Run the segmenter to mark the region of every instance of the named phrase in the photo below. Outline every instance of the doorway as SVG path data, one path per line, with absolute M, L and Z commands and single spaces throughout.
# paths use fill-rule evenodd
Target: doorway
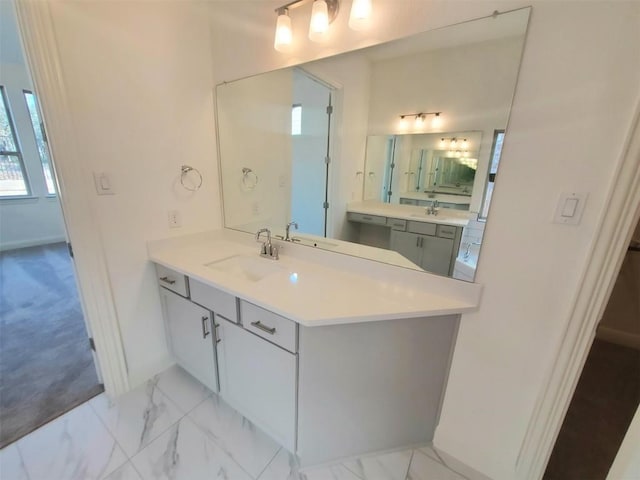
M 55 176 L 37 100 L 22 51 L 12 5 L 7 1 L 0 5 L 0 157 L 0 448 L 103 391 L 96 367 L 78 294 L 71 252 L 66 242 L 66 233 Z
M 543 478 L 547 480 L 604 480 L 607 475 L 640 402 L 640 224 L 639 222 L 626 253 L 614 287 L 598 327 L 597 332 L 554 447 Z

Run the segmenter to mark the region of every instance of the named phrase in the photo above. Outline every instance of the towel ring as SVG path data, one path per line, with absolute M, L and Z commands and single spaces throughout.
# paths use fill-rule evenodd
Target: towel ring
M 202 175 L 196 168 L 186 165 L 181 165 L 181 173 L 180 182 L 183 187 L 187 190 L 194 192 L 200 189 L 202 185 L 203 179 Z M 195 172 L 198 178 L 198 183 L 194 186 L 185 184 L 185 179 L 190 172 Z
M 256 173 L 251 169 L 243 166 L 242 171 L 243 176 L 242 181 L 243 186 L 249 190 L 253 190 L 257 186 L 258 182 L 258 177 Z

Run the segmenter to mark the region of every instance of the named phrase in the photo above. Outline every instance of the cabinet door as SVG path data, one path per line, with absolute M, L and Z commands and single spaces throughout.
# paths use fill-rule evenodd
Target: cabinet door
M 421 265 L 421 257 L 422 251 L 419 245 L 420 235 L 414 233 L 392 230 L 390 236 L 390 249 L 399 253 L 409 260 L 417 265 Z
M 296 396 L 297 356 L 282 349 L 245 330 L 239 326 L 220 318 L 216 320 L 219 325 L 218 355 L 220 371 L 220 394 L 237 410 L 291 451 L 295 452 L 296 426 Z
M 454 243 L 454 239 L 428 236 L 423 236 L 420 242 L 422 251 L 422 259 L 419 265 L 427 271 L 443 275 L 450 275 L 450 271 L 452 262 L 452 255 Z
M 161 289 L 169 340 L 173 354 L 177 363 L 194 377 L 213 391 L 218 391 L 217 384 L 217 370 L 214 343 L 213 320 L 211 312 L 174 293 Z

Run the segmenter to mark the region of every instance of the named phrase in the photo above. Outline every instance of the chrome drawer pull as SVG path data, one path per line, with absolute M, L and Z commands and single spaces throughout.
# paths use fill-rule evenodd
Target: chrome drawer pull
M 251 325 L 263 331 L 272 335 L 274 335 L 276 331 L 276 327 L 268 327 L 264 325 L 259 321 L 255 321 L 257 322 L 251 322 Z
M 211 332 L 207 330 L 206 322 L 208 321 L 209 317 L 207 316 L 203 316 L 201 317 L 202 323 L 202 329 L 203 339 L 207 339 L 206 338 Z
M 214 329 L 216 341 L 216 345 L 217 344 L 221 342 L 221 340 L 219 337 L 218 329 L 220 326 L 220 324 L 216 324 L 214 321 Z
M 169 279 L 168 276 L 167 276 L 159 278 L 161 281 L 169 284 L 172 285 L 176 283 L 176 281 L 174 280 Z

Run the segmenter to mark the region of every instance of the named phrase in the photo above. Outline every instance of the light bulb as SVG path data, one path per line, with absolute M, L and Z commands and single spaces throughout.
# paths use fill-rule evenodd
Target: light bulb
M 286 53 L 292 50 L 292 31 L 291 20 L 286 9 L 278 13 L 274 45 L 275 50 Z
M 469 143 L 467 139 L 465 138 L 462 143 L 461 146 L 463 149 L 467 150 L 469 146 Z
M 354 30 L 362 30 L 368 26 L 368 21 L 371 15 L 372 9 L 372 4 L 371 0 L 353 0 L 352 6 L 351 8 L 349 21 L 348 23 L 350 28 Z
M 432 120 L 431 125 L 434 128 L 439 128 L 442 124 L 442 118 L 440 113 L 438 112 L 437 114 L 436 112 Z
M 309 38 L 313 41 L 319 41 L 323 39 L 323 35 L 328 29 L 329 24 L 328 9 L 327 4 L 325 0 L 315 0 L 313 4 L 311 17 L 309 31 Z

